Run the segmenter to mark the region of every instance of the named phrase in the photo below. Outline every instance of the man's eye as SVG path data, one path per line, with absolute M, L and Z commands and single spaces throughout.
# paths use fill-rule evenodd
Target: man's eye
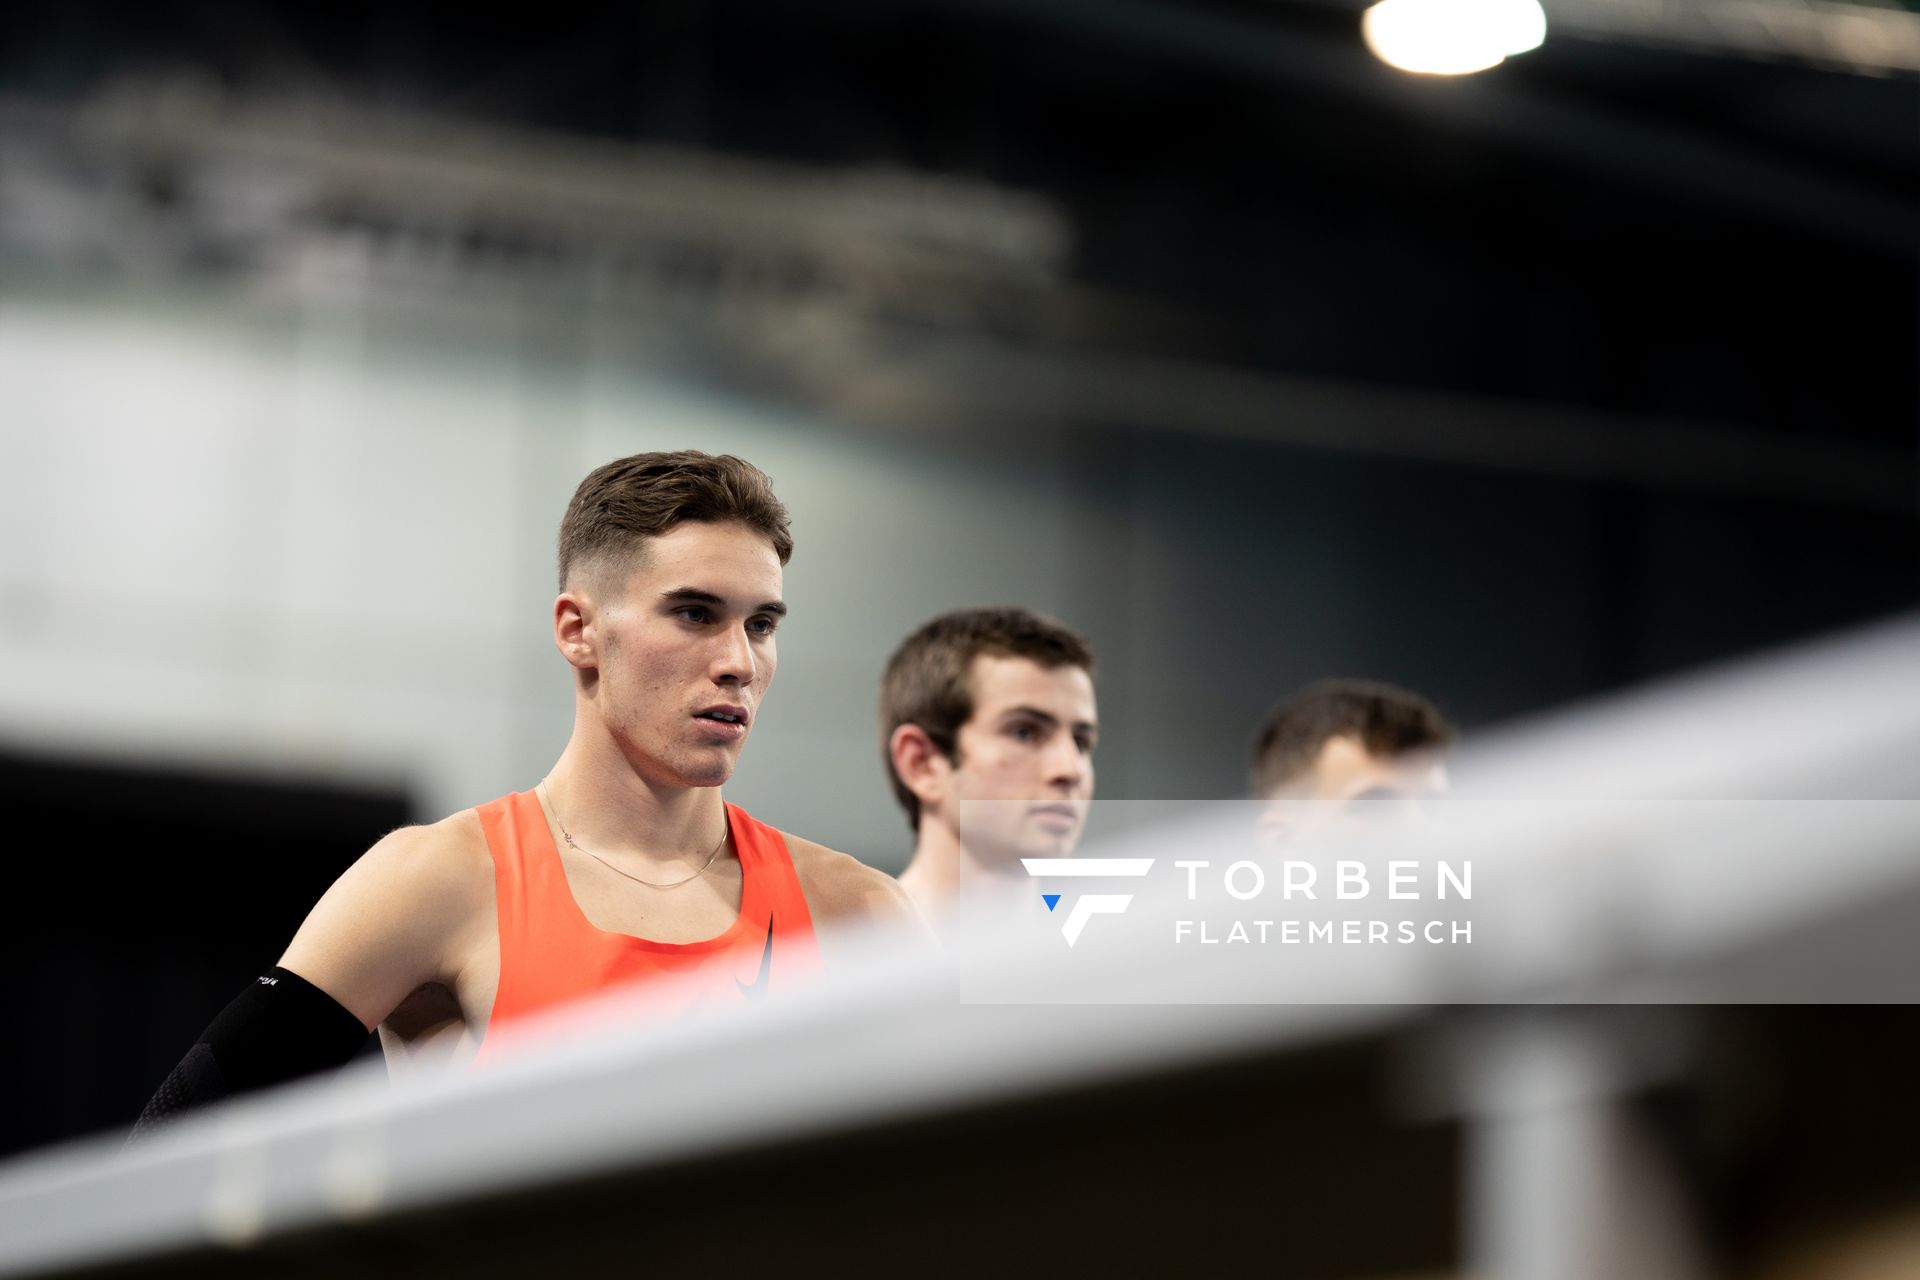
M 766 636 L 774 634 L 778 624 L 771 618 L 755 618 L 748 623 L 749 630 L 758 635 Z
M 1024 743 L 1030 743 L 1038 740 L 1040 736 L 1040 731 L 1038 727 L 1031 724 L 1019 724 L 1012 727 L 1010 731 L 1015 740 Z
M 696 606 L 685 606 L 676 611 L 676 615 L 687 621 L 696 623 L 707 621 L 707 611 L 702 607 Z

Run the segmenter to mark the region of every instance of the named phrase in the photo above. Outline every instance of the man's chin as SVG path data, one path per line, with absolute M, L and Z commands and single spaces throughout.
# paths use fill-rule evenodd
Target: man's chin
M 685 785 L 691 788 L 715 788 L 724 785 L 730 778 L 733 771 L 731 762 L 724 768 L 690 771 L 685 776 Z
M 973 846 L 971 860 L 982 869 L 1005 874 L 1026 874 L 1021 859 L 1038 858 L 1059 858 L 1071 856 L 1079 841 L 1079 832 L 1054 835 L 1027 835 L 1017 841 Z
M 692 752 L 671 764 L 674 783 L 689 788 L 706 788 L 719 787 L 729 780 L 737 764 L 737 755 L 733 750 L 708 750 Z
M 1028 841 L 1021 856 L 1029 857 L 1058 858 L 1072 856 L 1079 843 L 1079 832 L 1072 832 L 1053 835 Z

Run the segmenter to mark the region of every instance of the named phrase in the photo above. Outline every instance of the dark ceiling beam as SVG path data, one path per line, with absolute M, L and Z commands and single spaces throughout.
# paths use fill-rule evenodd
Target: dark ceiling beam
M 1435 121 L 1639 185 L 1651 193 L 1750 216 L 1757 214 L 1905 256 L 1920 258 L 1920 204 L 1805 168 L 1780 157 L 1694 133 L 1674 124 L 1636 120 L 1554 97 L 1494 72 L 1462 78 L 1420 77 L 1394 72 L 1368 54 L 1358 38 L 1339 40 L 1172 3 L 1143 0 L 895 0 L 901 4 L 991 13 L 1013 23 L 1057 27 L 1251 78 L 1279 82 L 1369 111 L 1388 113 L 1425 128 Z
M 850 331 L 838 349 L 829 343 L 787 352 L 789 368 L 823 403 L 864 421 L 918 424 L 936 431 L 996 424 L 1015 431 L 1075 422 L 1250 441 L 1299 448 L 1680 490 L 1911 514 L 1920 508 L 1913 452 L 1771 432 L 1681 417 L 1622 413 L 1582 406 L 1243 369 L 1189 360 L 1081 353 L 1044 353 L 951 334 L 913 344 L 864 340 Z

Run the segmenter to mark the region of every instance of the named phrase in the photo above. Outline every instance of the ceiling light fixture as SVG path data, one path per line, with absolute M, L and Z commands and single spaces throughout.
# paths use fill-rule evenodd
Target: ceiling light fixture
M 1364 38 L 1374 54 L 1390 65 L 1415 74 L 1458 75 L 1486 70 L 1513 56 L 1540 46 L 1546 34 L 1546 18 L 1538 0 L 1381 0 L 1366 11 L 1361 22 Z

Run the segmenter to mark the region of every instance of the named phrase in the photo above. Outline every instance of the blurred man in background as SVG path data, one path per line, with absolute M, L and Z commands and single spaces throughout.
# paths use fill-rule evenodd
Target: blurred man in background
M 689 452 L 639 454 L 599 467 L 579 485 L 561 524 L 553 639 L 574 674 L 575 725 L 563 754 L 537 787 L 384 838 L 341 876 L 308 916 L 279 963 L 223 1011 L 149 1104 L 135 1132 L 172 1112 L 347 1061 L 379 1026 L 389 1059 L 467 1062 L 496 1052 L 502 1026 L 613 986 L 673 977 L 680 1007 L 755 999 L 809 977 L 819 966 L 814 919 L 912 919 L 912 910 L 894 881 L 847 856 L 765 826 L 720 797 L 776 672 L 775 632 L 784 616 L 783 570 L 792 550 L 787 514 L 764 474 L 738 458 Z M 432 661 L 438 636 L 396 636 L 396 661 Z
M 1092 673 L 1095 658 L 1087 639 L 1058 622 L 1024 608 L 1002 607 L 957 610 L 935 617 L 906 638 L 891 657 L 883 678 L 880 709 L 883 754 L 894 791 L 916 835 L 914 855 L 899 880 L 916 905 L 929 913 L 975 878 L 1021 873 L 1018 858 L 1068 856 L 1080 840 L 1094 788 L 1093 756 L 1098 732 Z
M 1456 733 L 1431 702 L 1416 693 L 1381 682 L 1356 679 L 1329 679 L 1312 684 L 1279 703 L 1267 717 L 1254 745 L 1250 781 L 1252 797 L 1268 803 L 1261 820 L 1263 837 L 1274 843 L 1330 834 L 1354 822 L 1417 815 L 1423 802 L 1448 790 L 1446 756 Z

